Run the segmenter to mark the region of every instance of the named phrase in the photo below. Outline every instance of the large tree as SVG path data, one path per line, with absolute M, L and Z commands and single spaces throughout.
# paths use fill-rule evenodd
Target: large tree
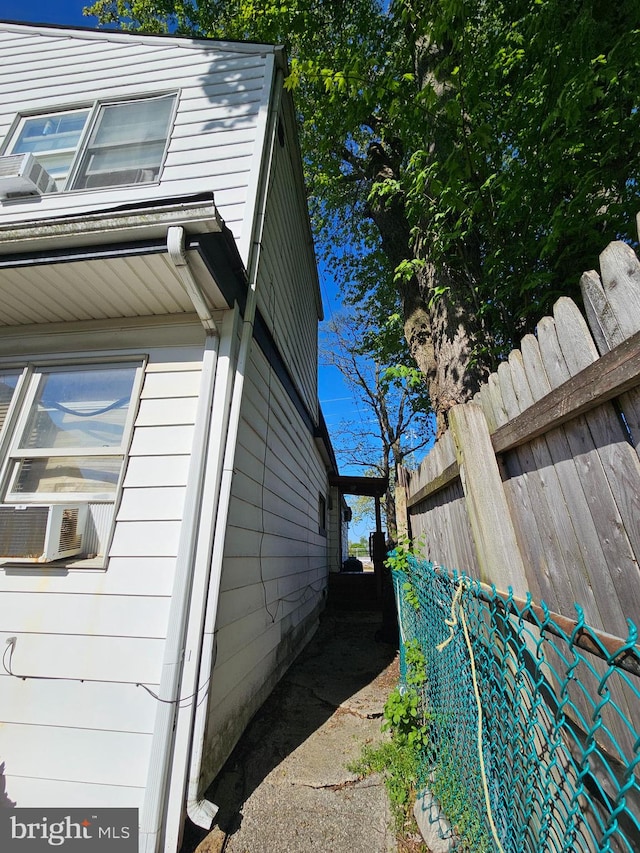
M 318 249 L 342 279 L 347 298 L 380 306 L 397 301 L 409 352 L 424 375 L 432 407 L 442 430 L 450 405 L 468 400 L 497 357 L 514 345 L 561 292 L 576 296 L 579 273 L 597 263 L 597 254 L 610 238 L 630 237 L 640 193 L 640 6 L 636 0 L 507 0 L 286 0 L 119 0 L 99 0 L 89 10 L 103 21 L 129 28 L 286 43 L 291 57 L 290 82 L 301 117 L 301 138 Z M 371 280 L 371 259 L 383 256 L 380 277 Z

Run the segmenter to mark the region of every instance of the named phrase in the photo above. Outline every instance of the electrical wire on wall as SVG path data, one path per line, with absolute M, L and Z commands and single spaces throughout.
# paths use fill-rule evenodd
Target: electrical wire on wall
M 111 683 L 104 679 L 100 679 L 63 676 L 54 676 L 17 673 L 13 671 L 13 657 L 18 637 L 8 637 L 2 659 L 2 665 L 6 674 L 23 681 L 31 680 L 77 682 L 82 683 Z M 129 683 L 136 687 L 142 688 L 157 701 L 166 704 L 173 704 L 184 709 L 194 704 L 199 705 L 203 699 L 197 699 L 201 691 L 206 698 L 206 691 L 210 678 L 195 692 L 189 696 L 172 700 L 160 698 L 152 689 L 142 682 L 116 682 L 120 683 Z

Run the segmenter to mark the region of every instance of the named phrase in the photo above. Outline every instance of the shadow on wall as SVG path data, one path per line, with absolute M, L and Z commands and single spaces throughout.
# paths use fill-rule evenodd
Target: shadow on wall
M 16 802 L 11 800 L 7 794 L 6 789 L 5 762 L 1 762 L 0 765 L 0 808 L 16 808 Z

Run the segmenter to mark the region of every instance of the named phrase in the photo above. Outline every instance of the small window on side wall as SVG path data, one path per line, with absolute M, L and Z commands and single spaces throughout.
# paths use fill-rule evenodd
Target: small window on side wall
M 326 535 L 327 531 L 327 508 L 326 499 L 324 495 L 320 494 L 318 504 L 319 533 L 322 535 Z

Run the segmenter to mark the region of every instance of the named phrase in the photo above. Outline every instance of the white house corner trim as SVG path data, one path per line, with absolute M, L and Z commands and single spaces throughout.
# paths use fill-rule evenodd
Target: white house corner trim
M 279 95 L 276 91 L 276 85 L 282 85 L 282 73 L 279 68 L 274 54 L 268 54 L 265 61 L 265 84 L 257 122 L 255 150 L 247 187 L 247 198 L 241 235 L 238 241 L 238 250 L 247 270 L 250 266 L 250 257 L 256 224 L 256 213 L 261 209 L 260 188 L 265 170 L 269 168 L 268 156 L 271 152 L 272 148 L 269 137 L 270 113 L 273 104 L 280 101 Z

